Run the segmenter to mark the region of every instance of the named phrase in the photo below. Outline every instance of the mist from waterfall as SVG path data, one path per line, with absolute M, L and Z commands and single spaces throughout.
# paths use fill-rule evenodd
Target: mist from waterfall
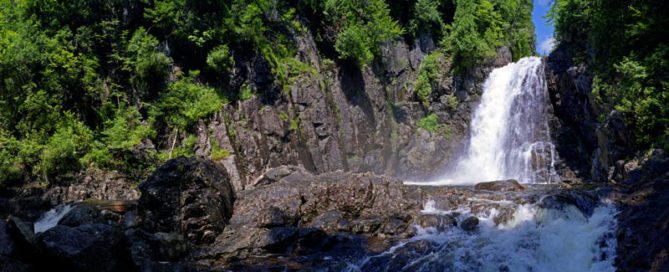
M 549 120 L 549 102 L 542 58 L 537 57 L 528 57 L 492 71 L 486 80 L 480 103 L 474 112 L 470 126 L 469 136 L 464 149 L 451 164 L 443 178 L 436 181 L 416 184 L 441 185 L 472 185 L 478 182 L 507 179 L 515 179 L 524 183 L 549 183 L 555 181 L 556 174 L 553 166 L 556 155 L 555 149 L 550 137 Z

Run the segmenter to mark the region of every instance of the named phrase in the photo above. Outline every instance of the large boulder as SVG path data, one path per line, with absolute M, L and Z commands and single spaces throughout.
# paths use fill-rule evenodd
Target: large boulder
M 231 216 L 235 197 L 227 172 L 221 167 L 211 161 L 198 158 L 177 158 L 169 161 L 159 168 L 143 183 L 139 187 L 142 193 L 138 206 L 139 212 L 144 221 L 143 227 L 152 232 L 171 232 L 175 231 L 181 234 L 188 240 L 196 244 L 202 244 L 212 242 L 217 235 L 222 231 Z
M 43 252 L 44 257 L 37 265 L 45 269 L 49 269 L 57 267 L 72 271 L 118 271 L 127 268 L 128 262 L 128 257 L 124 248 L 124 239 L 123 232 L 117 227 L 104 224 L 85 224 L 77 227 L 72 227 L 60 225 L 50 229 L 40 234 L 36 238 L 36 246 Z
M 435 206 L 445 209 L 451 209 L 462 203 L 466 203 L 471 191 L 456 188 L 436 187 L 406 186 L 399 180 L 393 178 L 371 174 L 354 174 L 342 172 L 334 172 L 306 178 L 302 180 L 280 181 L 241 193 L 235 204 L 235 211 L 228 226 L 204 254 L 195 257 L 205 267 L 270 253 L 278 253 L 290 255 L 296 254 L 302 246 L 300 241 L 313 241 L 310 235 L 318 234 L 319 239 L 328 242 L 318 243 L 323 254 L 336 254 L 330 251 L 348 241 L 362 241 L 360 247 L 345 245 L 350 252 L 369 250 L 365 245 L 370 238 L 379 237 L 387 241 L 394 241 L 412 236 L 416 231 L 414 224 L 445 230 L 455 224 L 454 218 L 446 215 L 422 215 L 423 206 L 428 199 L 434 199 Z
M 547 209 L 554 209 L 563 210 L 568 207 L 572 206 L 577 208 L 583 215 L 588 217 L 592 215 L 596 206 L 598 205 L 599 201 L 598 196 L 587 191 L 579 190 L 564 190 L 551 194 L 547 195 L 541 199 L 539 203 L 540 207 Z

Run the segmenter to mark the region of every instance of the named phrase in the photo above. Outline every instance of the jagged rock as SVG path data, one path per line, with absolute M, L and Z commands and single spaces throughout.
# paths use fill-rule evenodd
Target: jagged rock
M 539 204 L 542 208 L 551 209 L 563 209 L 570 205 L 576 207 L 580 211 L 586 216 L 591 216 L 599 200 L 597 196 L 584 191 L 574 190 L 563 190 L 556 193 L 549 195 L 542 198 Z
M 424 228 L 432 227 L 436 229 L 441 232 L 445 231 L 452 227 L 457 226 L 457 221 L 453 216 L 449 215 L 425 214 L 420 214 L 417 218 L 415 223 L 420 226 Z
M 180 262 L 189 248 L 181 235 L 177 233 L 168 233 L 160 232 L 153 234 L 147 232 L 140 229 L 127 230 L 125 234 L 130 244 L 129 249 L 133 264 L 139 271 L 185 271 L 184 266 Z
M 166 232 L 177 231 L 190 241 L 196 244 L 209 243 L 222 231 L 232 214 L 232 209 L 235 196 L 227 174 L 223 168 L 210 161 L 196 158 L 177 158 L 169 161 L 159 168 L 145 181 L 139 187 L 142 192 L 138 205 L 138 209 L 144 221 L 143 227 L 154 232 Z
M 137 200 L 141 194 L 137 190 L 125 175 L 115 171 L 106 171 L 93 168 L 89 168 L 83 173 L 77 176 L 75 182 L 68 186 L 58 186 L 52 187 L 49 191 L 45 193 L 44 198 L 49 199 L 52 205 L 90 199 L 107 200 Z
M 508 180 L 494 181 L 477 183 L 474 189 L 479 190 L 498 191 L 503 192 L 518 191 L 522 191 L 526 189 L 517 181 L 513 179 Z
M 667 207 L 669 207 L 669 157 L 660 150 L 655 150 L 651 156 L 643 163 L 641 167 L 631 172 L 629 177 L 624 183 L 629 186 L 618 205 L 620 212 L 617 216 L 618 223 L 616 252 L 617 256 L 616 267 L 621 271 L 669 271 L 669 256 L 667 252 L 669 245 L 669 213 Z
M 372 258 L 361 267 L 361 271 L 414 271 L 421 270 L 417 267 L 412 267 L 411 264 L 414 260 L 423 256 L 428 256 L 432 253 L 436 252 L 440 249 L 438 243 L 428 240 L 418 240 L 409 242 L 403 246 L 387 254 L 382 254 L 373 258 Z M 444 269 L 437 269 L 434 271 L 448 271 Z
M 118 227 L 102 224 L 86 224 L 76 227 L 71 227 L 59 225 L 40 234 L 36 238 L 36 244 L 46 257 L 37 264 L 41 267 L 47 268 L 60 267 L 58 268 L 78 271 L 116 271 L 128 268 L 127 258 L 130 257 L 124 254 L 126 252 L 123 248 L 123 234 Z
M 59 220 L 58 225 L 62 225 L 71 227 L 75 227 L 80 225 L 92 223 L 103 223 L 103 219 L 99 211 L 92 207 L 85 205 L 76 205 L 66 214 Z
M 283 180 L 285 180 L 288 182 L 295 180 L 303 180 L 309 178 L 314 175 L 302 167 L 298 166 L 286 165 L 276 167 L 268 170 L 254 182 L 253 186 L 265 185 Z
M 29 254 L 32 250 L 35 240 L 35 236 L 32 225 L 25 222 L 18 217 L 10 216 L 7 221 L 7 229 L 9 234 L 12 238 L 15 243 L 17 250 L 22 254 Z
M 477 228 L 479 223 L 479 219 L 477 217 L 471 216 L 460 222 L 460 228 L 466 231 L 473 231 Z

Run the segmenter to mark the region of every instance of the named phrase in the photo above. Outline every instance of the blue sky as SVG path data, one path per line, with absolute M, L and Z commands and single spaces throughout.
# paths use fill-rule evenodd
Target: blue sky
M 536 35 L 537 40 L 536 47 L 537 52 L 541 55 L 547 55 L 553 47 L 554 43 L 553 33 L 554 31 L 553 25 L 548 22 L 544 17 L 547 13 L 550 7 L 552 0 L 534 0 L 534 9 L 532 15 L 532 19 L 535 27 Z

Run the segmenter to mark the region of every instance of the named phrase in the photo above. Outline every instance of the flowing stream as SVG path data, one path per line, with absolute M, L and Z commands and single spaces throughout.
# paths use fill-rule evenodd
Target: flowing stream
M 389 270 L 412 271 L 614 271 L 616 241 L 615 237 L 617 208 L 604 199 L 598 199 L 591 204 L 592 212 L 586 212 L 577 205 L 578 201 L 563 201 L 571 197 L 560 197 L 554 198 L 564 202 L 559 205 L 547 205 L 542 200 L 548 195 L 561 193 L 549 185 L 558 179 L 553 166 L 557 156 L 551 140 L 548 123 L 550 112 L 542 58 L 529 57 L 493 70 L 486 81 L 480 104 L 474 112 L 466 145 L 441 179 L 427 182 L 406 182 L 410 185 L 473 185 L 478 182 L 508 179 L 515 179 L 530 186 L 537 196 L 526 202 L 509 201 L 509 195 L 528 196 L 528 192 L 502 193 L 484 196 L 469 199 L 469 203 L 445 209 L 436 208 L 434 201 L 425 202 L 422 213 L 456 217 L 459 226 L 440 230 L 436 228 L 416 226 L 418 235 L 380 254 L 368 257 L 349 266 L 349 271 L 382 271 Z M 473 216 L 480 222 L 475 231 L 465 231 L 460 225 L 462 221 Z M 586 192 L 576 190 L 571 192 L 574 200 L 584 196 Z

